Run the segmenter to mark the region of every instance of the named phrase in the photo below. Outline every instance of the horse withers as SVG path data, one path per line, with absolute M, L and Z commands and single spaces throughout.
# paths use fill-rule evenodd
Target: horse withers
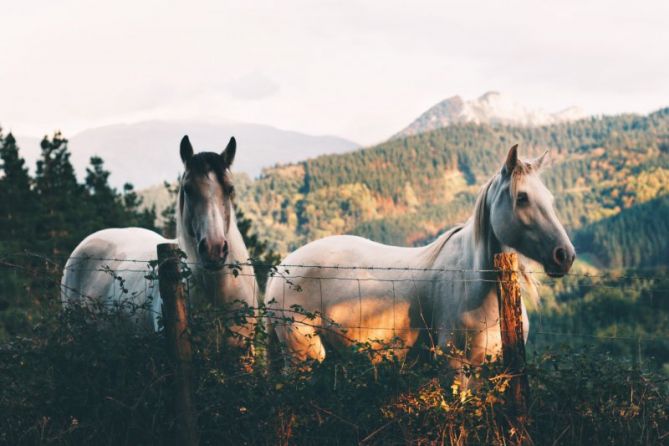
M 236 153 L 236 141 L 232 137 L 222 153 L 206 152 L 195 154 L 188 136 L 184 136 L 180 145 L 180 155 L 185 169 L 180 178 L 176 210 L 177 240 L 169 240 L 152 231 L 140 228 L 121 228 L 105 229 L 91 234 L 76 247 L 67 262 L 61 284 L 61 297 L 64 305 L 105 306 L 120 305 L 128 309 L 129 318 L 140 327 L 150 330 L 158 330 L 162 302 L 157 281 L 146 277 L 152 272 L 149 263 L 157 258 L 157 245 L 163 243 L 178 243 L 180 249 L 185 252 L 193 278 L 189 296 L 194 301 L 231 305 L 235 302 L 242 302 L 250 306 L 256 306 L 256 283 L 252 266 L 248 265 L 249 254 L 237 225 L 232 201 L 234 194 L 233 178 L 230 169 Z M 235 275 L 224 266 L 238 263 Z M 239 327 L 240 335 L 249 334 L 251 327 Z
M 309 359 L 324 360 L 328 348 L 346 347 L 356 342 L 367 343 L 380 347 L 390 345 L 399 339 L 405 348 L 394 353 L 400 357 L 421 338 L 421 332 L 428 333 L 430 342 L 441 347 L 456 345 L 464 354 L 454 357 L 450 365 L 460 369 L 464 363 L 475 365 L 482 363 L 488 355 L 495 357 L 502 351 L 493 257 L 496 252 L 513 251 L 542 264 L 546 273 L 556 277 L 567 274 L 575 258 L 575 250 L 553 208 L 553 197 L 538 176 L 546 154 L 530 162 L 520 161 L 515 146 L 509 150 L 504 166 L 483 187 L 477 199 L 473 215 L 464 225 L 453 228 L 425 247 L 409 248 L 384 245 L 356 236 L 332 236 L 309 243 L 287 256 L 278 269 L 279 273 L 270 279 L 265 296 L 275 317 L 269 326 L 293 363 Z M 523 321 L 525 337 L 529 328 L 526 311 L 523 305 Z

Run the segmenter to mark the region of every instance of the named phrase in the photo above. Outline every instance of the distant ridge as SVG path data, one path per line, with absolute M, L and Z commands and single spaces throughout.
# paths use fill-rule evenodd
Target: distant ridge
M 495 91 L 491 91 L 473 100 L 464 100 L 459 96 L 454 96 L 440 102 L 421 115 L 407 127 L 395 135 L 390 139 L 419 134 L 458 123 L 497 124 L 533 127 L 577 120 L 588 116 L 580 107 L 570 107 L 555 113 L 548 113 L 542 110 L 529 108 L 517 102 L 510 97 Z
M 346 152 L 359 147 L 357 143 L 335 136 L 317 136 L 280 129 L 267 125 L 223 121 L 214 123 L 188 120 L 160 121 L 155 120 L 128 124 L 116 124 L 88 129 L 73 135 L 64 135 L 69 141 L 72 161 L 80 178 L 84 175 L 91 156 L 97 155 L 103 158 L 106 167 L 112 174 L 109 181 L 117 188 L 127 181 L 139 188 L 160 184 L 166 180 L 174 180 L 182 168 L 179 156 L 179 141 L 184 134 L 188 134 L 196 150 L 223 150 L 231 136 L 236 136 L 238 148 L 233 171 L 243 172 L 253 177 L 259 174 L 262 168 L 299 161 L 321 155 Z M 22 154 L 33 169 L 40 152 L 38 138 L 16 136 Z

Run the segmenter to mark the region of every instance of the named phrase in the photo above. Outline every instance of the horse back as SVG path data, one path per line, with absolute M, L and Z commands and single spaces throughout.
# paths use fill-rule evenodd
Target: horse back
M 61 283 L 61 298 L 64 306 L 81 305 L 90 308 L 100 305 L 109 305 L 126 301 L 139 305 L 146 305 L 149 298 L 157 302 L 160 298 L 156 282 L 145 278 L 150 271 L 149 262 L 157 257 L 156 246 L 169 241 L 156 233 L 142 228 L 125 228 L 123 229 L 105 229 L 89 235 L 77 246 L 67 261 Z M 143 323 L 154 325 L 153 318 L 144 314 L 138 319 L 146 319 Z

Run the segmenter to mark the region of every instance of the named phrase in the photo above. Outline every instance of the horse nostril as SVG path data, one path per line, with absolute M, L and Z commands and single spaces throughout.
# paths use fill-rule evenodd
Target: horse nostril
M 207 253 L 207 248 L 205 239 L 201 239 L 197 246 L 198 253 L 201 255 L 206 255 Z
M 221 257 L 223 257 L 227 256 L 229 250 L 228 243 L 226 240 L 222 245 L 221 248 Z
M 568 258 L 568 254 L 566 250 L 561 247 L 559 247 L 554 250 L 554 259 L 557 263 L 561 265 L 565 263 L 566 262 Z

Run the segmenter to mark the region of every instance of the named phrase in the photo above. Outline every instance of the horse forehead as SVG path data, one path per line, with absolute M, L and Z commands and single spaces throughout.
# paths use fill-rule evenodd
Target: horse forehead
M 224 190 L 220 181 L 217 172 L 210 171 L 201 176 L 198 181 L 200 185 L 202 192 L 208 196 L 214 198 L 222 196 L 224 192 L 222 191 Z
M 219 185 L 225 181 L 225 172 L 220 172 L 213 168 L 206 166 L 198 166 L 198 168 L 192 168 L 187 171 L 184 178 L 193 182 L 209 186 L 214 185 Z
M 535 192 L 536 193 L 547 200 L 552 202 L 554 198 L 551 192 L 541 180 L 538 175 L 532 175 L 532 187 Z
M 549 189 L 545 185 L 538 175 L 533 173 L 534 174 L 525 175 L 521 176 L 518 180 L 517 189 L 519 191 L 521 190 L 532 195 L 536 197 L 543 198 L 552 202 L 553 196 Z
M 186 172 L 188 176 L 196 178 L 208 176 L 212 172 L 222 179 L 226 173 L 226 169 L 223 163 L 223 160 L 220 155 L 212 152 L 202 152 L 193 156 L 193 157 L 188 163 Z

